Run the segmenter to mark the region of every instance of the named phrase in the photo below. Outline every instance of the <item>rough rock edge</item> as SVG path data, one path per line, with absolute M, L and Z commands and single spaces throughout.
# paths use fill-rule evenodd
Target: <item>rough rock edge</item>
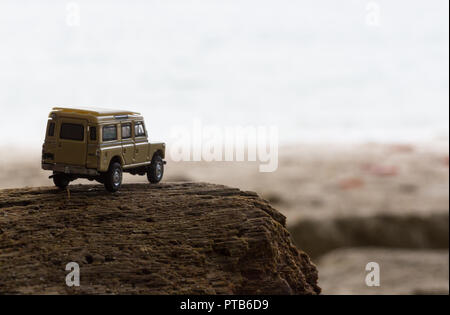
M 286 218 L 255 193 L 227 187 L 203 183 L 184 183 L 180 184 L 141 185 L 125 185 L 118 194 L 108 195 L 101 186 L 71 186 L 71 200 L 68 195 L 53 188 L 11 189 L 0 191 L 0 264 L 4 267 L 0 274 L 0 293 L 96 293 L 237 294 L 317 294 L 321 291 L 317 284 L 318 273 L 308 256 L 293 245 L 286 227 Z M 66 273 L 60 263 L 64 262 L 64 257 L 77 257 L 82 260 L 82 270 L 90 284 L 75 290 L 59 285 L 57 279 L 64 279 Z M 98 267 L 109 267 L 123 281 L 130 281 L 122 273 L 142 272 L 154 276 L 149 284 L 143 275 L 123 285 L 105 283 L 98 272 Z M 136 263 L 143 256 L 131 246 L 136 244 L 144 246 L 156 246 L 153 250 L 159 260 L 169 259 L 167 264 L 157 265 L 153 256 L 146 257 L 141 263 L 149 263 L 149 268 L 143 268 Z M 121 251 L 116 252 L 112 261 L 105 252 L 114 251 L 114 243 L 123 240 L 116 234 L 130 236 L 132 257 L 123 256 Z M 68 246 L 67 241 L 61 234 L 86 233 L 86 229 L 89 237 L 81 244 Z M 186 286 L 177 278 L 169 278 L 174 273 L 186 277 L 197 272 Z M 112 226 L 119 229 L 114 235 L 106 237 L 105 232 Z M 214 283 L 203 278 L 211 273 L 217 278 Z M 189 233 L 196 232 L 191 226 L 199 227 L 200 239 Z M 188 265 L 181 272 L 177 269 L 180 260 Z M 47 274 L 49 279 L 40 280 L 33 274 Z M 134 237 L 135 230 L 143 232 L 145 237 Z M 174 249 L 180 251 L 176 260 L 171 256 Z M 82 246 L 81 252 L 74 252 L 74 247 Z M 140 220 L 151 215 L 144 225 Z M 150 221 L 154 226 L 145 230 Z M 29 273 L 19 274 L 29 267 Z M 203 228 L 202 223 L 212 225 Z M 41 270 L 32 270 L 37 265 Z M 183 235 L 187 227 L 191 230 Z M 171 221 L 174 215 L 179 219 Z M 32 258 L 23 259 L 24 255 Z

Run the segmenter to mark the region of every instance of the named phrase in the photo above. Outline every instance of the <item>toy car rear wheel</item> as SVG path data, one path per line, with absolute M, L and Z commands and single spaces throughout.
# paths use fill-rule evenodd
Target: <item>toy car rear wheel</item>
M 160 155 L 155 155 L 153 158 L 151 163 L 147 171 L 147 177 L 150 183 L 156 183 L 160 182 L 163 176 L 164 172 L 164 163 Z
M 114 192 L 118 191 L 121 186 L 122 182 L 122 173 L 123 175 L 121 164 L 116 162 L 111 164 L 109 168 L 104 177 L 104 185 L 107 191 Z
M 56 186 L 61 189 L 64 189 L 69 185 L 70 181 L 68 177 L 62 174 L 55 174 L 53 177 L 53 181 L 55 185 Z

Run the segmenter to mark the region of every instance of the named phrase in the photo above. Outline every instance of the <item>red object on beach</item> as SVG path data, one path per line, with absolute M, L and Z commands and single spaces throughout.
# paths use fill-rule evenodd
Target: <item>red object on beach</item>
M 394 176 L 398 175 L 398 169 L 396 166 L 392 166 L 374 165 L 376 166 L 372 166 L 370 170 L 370 173 L 377 176 Z
M 363 170 L 371 174 L 371 175 L 380 176 L 394 176 L 398 175 L 398 168 L 397 166 L 381 165 L 376 165 L 369 163 L 365 163 L 361 166 L 362 170 Z
M 389 147 L 392 152 L 401 153 L 411 153 L 415 151 L 415 149 L 413 145 L 407 144 L 394 144 Z
M 446 166 L 449 167 L 449 156 L 447 156 L 442 159 L 442 163 Z
M 355 177 L 351 177 L 353 178 L 348 178 L 344 179 L 339 182 L 339 188 L 343 190 L 347 190 L 360 188 L 364 186 L 365 183 L 364 182 L 361 178 Z

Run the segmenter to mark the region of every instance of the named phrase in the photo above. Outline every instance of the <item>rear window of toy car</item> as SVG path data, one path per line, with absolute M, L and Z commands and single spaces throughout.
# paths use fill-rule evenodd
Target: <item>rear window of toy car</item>
M 63 139 L 68 140 L 83 141 L 84 139 L 84 126 L 79 124 L 63 123 L 62 125 L 61 123 L 60 138 Z

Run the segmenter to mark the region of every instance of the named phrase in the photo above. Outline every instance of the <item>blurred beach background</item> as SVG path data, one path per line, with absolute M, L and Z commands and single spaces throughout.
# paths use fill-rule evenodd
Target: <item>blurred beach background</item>
M 448 294 L 449 133 L 449 2 L 445 0 L 421 1 L 417 0 L 375 1 L 356 0 L 282 1 L 255 0 L 85 1 L 21 1 L 3 0 L 0 4 L 0 153 L 0 189 L 30 186 L 51 186 L 48 174 L 40 169 L 40 157 L 48 113 L 53 106 L 89 106 L 137 110 L 145 116 L 151 141 L 166 141 L 169 149 L 174 140 L 171 130 L 177 126 L 190 126 L 199 118 L 205 125 L 228 126 L 276 126 L 279 131 L 279 169 L 272 173 L 259 173 L 257 162 L 167 162 L 165 181 L 201 181 L 218 183 L 255 191 L 286 215 L 289 229 L 296 244 L 310 254 L 319 269 L 319 282 L 325 294 Z M 381 270 L 381 287 L 367 287 L 364 282 L 366 263 L 379 262 Z M 146 179 L 129 176 L 126 182 L 141 181 Z

